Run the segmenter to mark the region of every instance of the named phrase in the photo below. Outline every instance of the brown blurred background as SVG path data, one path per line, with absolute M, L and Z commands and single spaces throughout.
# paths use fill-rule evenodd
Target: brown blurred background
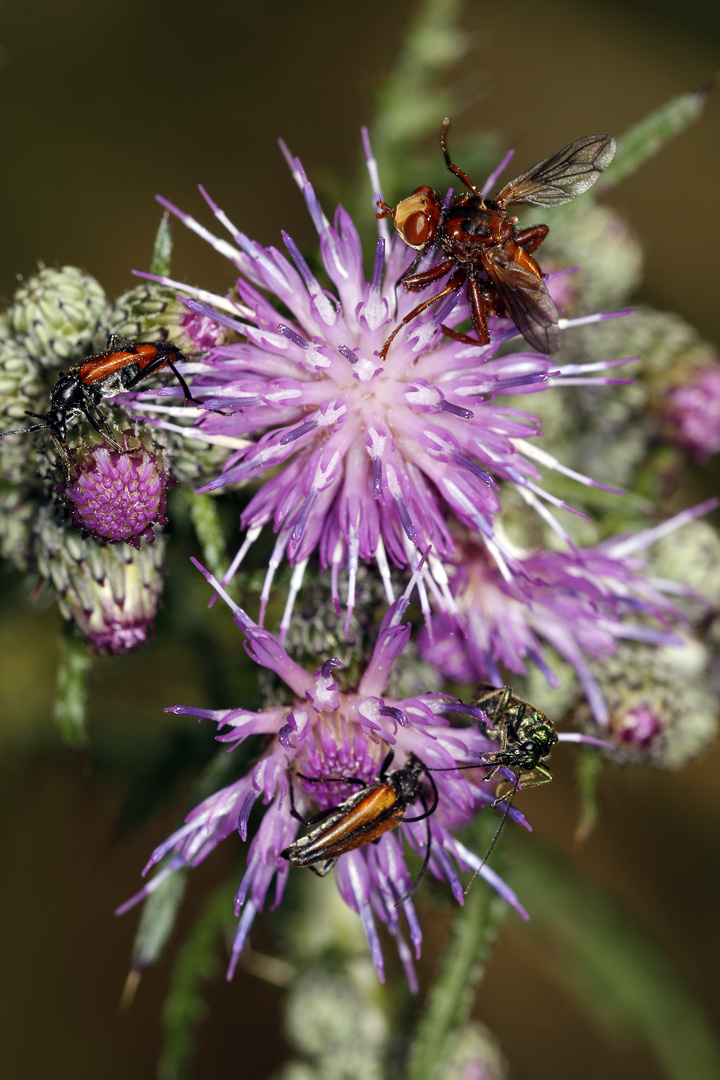
M 130 267 L 146 268 L 159 213 L 152 196 L 159 191 L 187 210 L 203 213 L 195 185 L 201 181 L 239 226 L 264 243 L 277 243 L 281 227 L 306 244 L 312 229 L 276 146 L 282 134 L 316 182 L 333 173 L 350 180 L 359 164 L 359 126 L 372 119 L 372 92 L 389 71 L 416 4 L 407 0 L 262 5 L 180 0 L 6 1 L 0 9 L 0 237 L 0 295 L 7 297 L 38 262 L 78 264 L 97 276 L 111 296 L 131 286 Z M 159 1042 L 159 1012 L 169 970 L 164 962 L 146 976 L 130 1014 L 117 1013 L 137 917 L 113 918 L 112 909 L 133 891 L 150 848 L 175 825 L 182 799 L 141 831 L 119 835 L 115 823 L 123 786 L 122 766 L 136 751 L 171 743 L 188 719 L 165 716 L 163 706 L 177 702 L 206 704 L 202 655 L 170 646 L 166 636 L 179 612 L 164 611 L 154 643 L 136 655 L 99 661 L 92 677 L 90 771 L 61 746 L 50 719 L 57 657 L 57 618 L 53 609 L 27 609 L 20 579 L 5 578 L 0 623 L 2 890 L 0 897 L 3 960 L 0 1045 L 5 1077 L 81 1080 L 153 1077 Z M 523 168 L 581 134 L 597 130 L 619 133 L 673 95 L 706 83 L 717 66 L 718 12 L 716 4 L 517 2 L 509 8 L 468 3 L 463 17 L 471 48 L 453 76 L 467 107 L 454 121 L 463 134 L 482 128 L 498 132 Z M 601 788 L 605 813 L 596 833 L 582 851 L 573 851 L 572 749 L 562 748 L 552 759 L 557 782 L 524 800 L 538 837 L 562 851 L 619 899 L 659 942 L 716 1021 L 720 944 L 717 866 L 720 752 L 677 775 L 650 775 L 631 768 L 607 776 Z M 645 301 L 677 310 L 714 341 L 720 338 L 717 279 L 719 94 L 699 121 L 611 197 L 646 244 Z M 499 1037 L 517 1078 L 598 1079 L 612 1071 L 616 1079 L 654 1080 L 663 1074 L 644 1049 L 595 1028 L 551 978 L 551 961 L 513 917 L 479 995 L 479 1013 Z M 210 988 L 211 1015 L 202 1028 L 195 1076 L 265 1078 L 284 1058 L 275 1011 L 280 992 L 240 971 L 231 986 L 220 980 Z M 230 267 L 198 240 L 178 234 L 173 273 L 196 284 L 225 289 Z M 221 851 L 195 875 L 189 909 L 231 866 L 230 853 Z

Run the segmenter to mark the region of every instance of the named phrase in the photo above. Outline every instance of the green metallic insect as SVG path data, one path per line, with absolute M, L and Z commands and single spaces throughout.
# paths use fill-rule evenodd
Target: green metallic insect
M 498 688 L 488 684 L 479 684 L 472 705 L 484 713 L 489 722 L 477 721 L 481 731 L 489 740 L 499 743 L 499 749 L 482 754 L 483 761 L 491 770 L 484 779 L 490 779 L 502 766 L 514 772 L 514 783 L 505 778 L 496 788 L 494 806 L 504 802 L 505 808 L 494 836 L 482 861 L 464 890 L 466 895 L 488 860 L 503 829 L 519 786 L 525 788 L 548 783 L 554 778 L 543 762 L 548 757 L 558 737 L 547 715 L 513 693 L 509 686 Z
M 503 766 L 514 771 L 517 777 L 515 787 L 533 787 L 549 782 L 553 779 L 552 774 L 543 762 L 548 758 L 553 746 L 557 743 L 558 737 L 548 716 L 528 702 L 516 696 L 508 686 L 497 688 L 485 683 L 477 687 L 477 696 L 471 704 L 484 712 L 493 727 L 480 721 L 481 727 L 486 737 L 500 744 L 500 749 L 487 755 L 494 771 Z

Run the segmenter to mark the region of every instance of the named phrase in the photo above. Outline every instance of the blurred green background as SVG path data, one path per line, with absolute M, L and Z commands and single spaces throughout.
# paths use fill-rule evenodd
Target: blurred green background
M 359 127 L 373 118 L 373 94 L 390 69 L 417 4 L 403 0 L 352 5 L 322 0 L 272 6 L 183 0 L 25 1 L 0 6 L 0 237 L 0 295 L 8 297 L 37 264 L 75 263 L 97 276 L 111 296 L 131 286 L 130 269 L 147 267 L 159 214 L 152 196 L 159 191 L 190 212 L 204 213 L 195 185 L 201 181 L 238 226 L 264 243 L 277 243 L 283 227 L 302 245 L 312 242 L 312 227 L 276 146 L 282 134 L 318 186 L 354 177 L 360 160 Z M 209 613 L 199 584 L 161 612 L 155 641 L 137 654 L 98 661 L 91 680 L 89 758 L 83 763 L 62 746 L 50 718 L 58 650 L 58 618 L 53 608 L 26 605 L 27 588 L 18 576 L 4 575 L 0 618 L 2 931 L 0 1059 L 7 1077 L 79 1080 L 153 1077 L 159 1044 L 159 1014 L 169 972 L 166 960 L 144 977 L 131 1012 L 120 1016 L 118 1006 L 137 918 L 114 919 L 113 908 L 137 888 L 139 872 L 153 846 L 175 826 L 190 788 L 175 793 L 164 813 L 137 831 L 117 823 L 130 780 L 164 753 L 211 753 L 211 731 L 162 712 L 170 703 L 239 705 L 240 674 L 216 670 L 214 642 L 222 640 L 229 656 L 242 657 L 240 636 L 217 606 Z M 451 75 L 465 108 L 452 118 L 459 138 L 484 129 L 516 148 L 518 171 L 585 132 L 620 132 L 676 93 L 705 84 L 717 66 L 718 12 L 716 4 L 518 2 L 510 8 L 468 2 L 463 15 L 469 51 Z M 573 751 L 565 746 L 552 756 L 556 782 L 524 800 L 538 840 L 563 853 L 620 901 L 659 943 L 716 1021 L 720 936 L 718 919 L 719 751 L 676 776 L 617 769 L 602 780 L 603 817 L 586 847 L 574 851 Z M 717 191 L 720 97 L 713 97 L 702 119 L 613 195 L 610 202 L 626 216 L 645 244 L 647 267 L 642 299 L 678 311 L 714 341 L 720 338 L 715 251 L 720 235 Z M 498 1036 L 516 1077 L 654 1080 L 664 1075 L 644 1046 L 594 1023 L 556 979 L 552 944 L 511 916 L 478 998 L 477 1013 Z M 286 1056 L 275 1011 L 281 992 L 240 970 L 232 984 L 213 983 L 193 1077 L 266 1077 Z M 229 283 L 228 265 L 197 239 L 177 232 L 173 274 L 194 284 L 224 290 Z M 234 868 L 230 842 L 192 876 L 185 927 L 205 892 Z M 255 945 L 273 951 L 271 915 L 259 922 Z M 170 572 L 184 573 L 189 551 L 175 545 Z M 427 901 L 419 897 L 433 944 L 442 944 Z M 429 949 L 421 973 L 430 979 L 435 961 Z M 177 627 L 196 645 L 177 644 Z

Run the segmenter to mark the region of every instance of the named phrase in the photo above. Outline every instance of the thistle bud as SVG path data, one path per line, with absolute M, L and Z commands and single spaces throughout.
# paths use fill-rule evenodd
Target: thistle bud
M 93 445 L 75 455 L 68 480 L 58 486 L 58 492 L 64 495 L 72 511 L 74 526 L 85 534 L 112 544 L 124 542 L 139 548 L 141 538 L 151 543 L 154 539 L 153 525 L 167 525 L 165 492 L 167 480 L 160 452 L 142 445 L 128 430 L 123 436 L 124 454 L 105 443 Z
M 675 387 L 668 396 L 668 420 L 672 427 L 675 441 L 687 450 L 696 462 L 701 463 L 720 449 L 720 362 L 698 367 L 691 375 L 685 385 Z
M 619 744 L 621 759 L 665 769 L 679 769 L 698 756 L 716 738 L 718 726 L 718 701 L 708 679 L 709 655 L 704 645 L 695 638 L 687 637 L 681 645 L 653 648 L 641 643 L 629 642 L 622 644 L 615 655 L 606 660 L 596 674 L 602 677 L 602 688 L 609 712 L 609 728 L 599 730 L 589 722 L 589 708 L 580 705 L 577 718 L 595 735 L 614 735 Z
M 127 544 L 101 544 L 59 524 L 57 510 L 44 506 L 39 516 L 34 547 L 34 553 L 40 575 L 55 589 L 61 614 L 74 623 L 80 632 L 97 651 L 113 654 L 128 651 L 146 642 L 151 631 L 163 584 L 162 566 L 164 550 L 164 538 L 158 534 L 152 547 L 143 541 L 137 549 Z
M 75 267 L 67 266 L 59 269 L 42 268 L 16 289 L 10 314 L 14 335 L 29 355 L 44 365 L 54 368 L 64 361 L 74 360 L 90 351 L 98 323 L 106 304 L 105 292 L 95 278 Z
M 27 411 L 36 412 L 45 407 L 47 398 L 40 365 L 28 355 L 19 343 L 12 339 L 3 339 L 0 335 L 0 431 L 20 427 L 34 421 L 28 420 Z M 32 481 L 36 471 L 32 457 L 19 439 L 0 439 L 0 477 L 14 485 Z
M 222 344 L 229 332 L 208 318 L 189 311 L 178 299 L 174 289 L 152 282 L 145 282 L 123 294 L 106 310 L 96 341 L 97 349 L 104 348 L 107 337 L 111 333 L 133 340 L 154 341 L 168 338 L 185 353 L 193 353 Z

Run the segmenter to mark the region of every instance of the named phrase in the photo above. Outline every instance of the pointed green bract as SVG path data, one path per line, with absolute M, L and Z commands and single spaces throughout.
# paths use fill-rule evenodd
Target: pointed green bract
M 187 872 L 181 870 L 165 879 L 144 904 L 133 947 L 133 965 L 136 970 L 143 971 L 159 958 L 175 925 L 178 912 L 185 892 Z
M 235 887 L 224 885 L 215 892 L 194 925 L 178 954 L 172 972 L 170 989 L 163 1008 L 162 1021 L 164 1032 L 164 1041 L 158 1068 L 158 1080 L 182 1080 L 192 1062 L 196 1045 L 195 1027 L 206 1017 L 209 1007 L 205 1000 L 203 989 L 205 983 L 218 976 L 224 963 L 219 954 L 218 945 L 229 919 Z
M 650 158 L 660 151 L 669 141 L 681 133 L 700 116 L 710 93 L 715 84 L 714 80 L 698 90 L 685 92 L 673 98 L 629 129 L 617 139 L 617 153 L 605 176 L 601 177 L 595 188 L 596 193 L 613 188 L 632 175 Z
M 228 559 L 223 529 L 218 510 L 217 500 L 209 495 L 190 492 L 187 493 L 193 527 L 202 547 L 204 563 L 219 580 L 223 577 L 228 565 Z
M 156 235 L 154 244 L 150 270 L 151 273 L 160 276 L 169 276 L 173 242 L 172 235 L 172 230 L 169 219 L 169 215 L 166 211 L 162 216 Z

